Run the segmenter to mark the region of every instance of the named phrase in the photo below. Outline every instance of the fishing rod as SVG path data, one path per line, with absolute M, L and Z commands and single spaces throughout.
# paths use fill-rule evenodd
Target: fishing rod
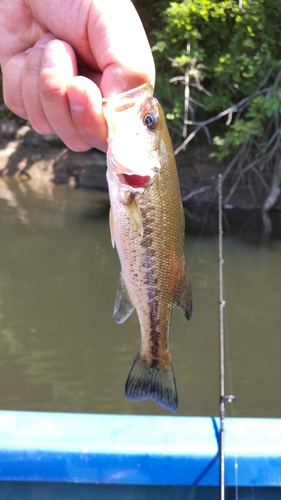
M 224 263 L 223 252 L 223 231 L 222 216 L 223 212 L 222 203 L 222 176 L 218 175 L 218 215 L 219 237 L 219 320 L 220 354 L 220 500 L 225 500 L 225 403 L 226 399 L 230 403 L 234 401 L 235 397 L 232 395 L 225 396 L 225 366 L 224 343 L 224 311 L 225 303 L 223 289 L 223 267 Z

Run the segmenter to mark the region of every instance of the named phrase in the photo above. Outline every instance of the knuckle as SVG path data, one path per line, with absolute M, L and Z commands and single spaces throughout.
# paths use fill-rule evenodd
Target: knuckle
M 75 141 L 64 141 L 68 148 L 75 152 L 84 152 L 89 150 L 93 146 L 91 146 L 83 141 L 82 143 Z
M 12 92 L 3 92 L 3 97 L 4 103 L 8 109 L 9 109 L 14 113 L 22 118 L 27 119 L 27 115 L 25 107 L 23 102 L 21 93 Z
M 38 78 L 42 62 L 42 56 L 43 58 L 42 52 L 42 48 L 41 50 L 37 48 L 33 48 L 33 49 L 29 54 L 26 59 L 24 67 L 24 76 L 27 77 L 36 75 Z
M 50 70 L 43 70 L 40 75 L 39 84 L 39 89 L 42 99 L 50 100 L 50 99 L 54 102 L 56 102 L 63 98 L 66 90 L 62 87 L 61 83 L 54 72 Z
M 29 118 L 29 121 L 32 127 L 38 134 L 43 135 L 56 135 L 53 129 L 46 119 L 41 119 L 40 122 L 38 118 Z

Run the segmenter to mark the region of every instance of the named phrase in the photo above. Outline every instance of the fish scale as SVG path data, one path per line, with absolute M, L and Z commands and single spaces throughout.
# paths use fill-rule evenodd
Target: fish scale
M 112 241 L 117 249 L 121 265 L 121 273 L 114 310 L 114 317 L 118 323 L 123 323 L 136 308 L 141 330 L 141 348 L 134 361 L 125 386 L 125 396 L 136 401 L 150 398 L 167 409 L 176 412 L 178 405 L 177 389 L 169 349 L 169 333 L 172 307 L 177 306 L 183 310 L 188 320 L 191 316 L 192 305 L 191 290 L 185 267 L 184 250 L 184 215 L 174 154 L 163 111 L 159 103 L 153 96 L 153 88 L 148 84 L 111 98 L 104 103 L 104 113 L 109 127 L 107 166 L 107 176 L 111 207 L 110 225 Z M 129 142 L 124 140 L 129 129 Z M 152 130 L 145 123 L 153 123 Z M 143 182 L 140 177 L 146 178 Z

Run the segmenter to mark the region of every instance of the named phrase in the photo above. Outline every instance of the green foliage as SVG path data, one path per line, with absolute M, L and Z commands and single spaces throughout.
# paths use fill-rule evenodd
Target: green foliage
M 263 137 L 266 128 L 270 120 L 277 113 L 281 115 L 281 88 L 278 88 L 272 96 L 259 95 L 253 98 L 242 118 L 237 119 L 228 129 L 223 137 L 219 136 L 215 136 L 213 140 L 214 144 L 219 147 L 217 152 L 212 153 L 211 157 L 221 160 L 228 156 L 232 148 L 236 148 L 249 141 L 255 137 L 259 138 Z
M 201 106 L 192 105 L 196 112 L 196 119 L 205 119 L 236 103 L 244 97 L 252 95 L 260 84 L 271 67 L 276 69 L 272 74 L 272 82 L 281 66 L 281 39 L 280 35 L 281 17 L 281 0 L 243 0 L 239 4 L 238 0 L 183 0 L 179 2 L 171 2 L 163 14 L 164 29 L 155 31 L 156 42 L 153 47 L 158 73 L 158 79 L 162 82 L 156 89 L 157 95 L 175 117 L 182 121 L 184 108 L 184 86 L 179 82 L 171 100 L 166 87 L 170 86 L 169 79 L 182 75 L 189 69 L 191 95 Z M 226 151 L 231 144 L 237 146 L 254 134 L 258 135 L 262 134 L 263 124 L 280 106 L 279 88 L 277 94 L 269 98 L 258 96 L 251 103 L 246 113 L 230 127 L 224 138 L 216 138 L 214 142 Z M 209 93 L 203 92 L 201 84 L 207 89 Z M 173 60 L 173 65 L 168 58 Z
M 3 119 L 10 119 L 14 118 L 15 115 L 7 108 L 2 108 L 4 109 L 0 109 L 0 120 Z
M 135 7 L 138 12 L 151 43 L 154 43 L 155 40 L 153 34 L 154 29 L 161 30 L 163 26 L 163 22 L 161 14 L 170 4 L 169 0 L 155 0 L 151 1 L 145 0 L 132 0 Z

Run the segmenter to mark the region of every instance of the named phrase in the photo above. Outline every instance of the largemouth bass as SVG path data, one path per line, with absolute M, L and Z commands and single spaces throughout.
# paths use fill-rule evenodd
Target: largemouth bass
M 185 268 L 184 249 L 184 217 L 177 172 L 173 150 L 163 111 L 159 103 L 153 96 L 153 86 L 146 84 L 135 89 L 104 100 L 104 113 L 108 126 L 107 178 L 110 198 L 110 225 L 112 244 L 116 245 L 121 265 L 121 273 L 114 310 L 114 317 L 117 323 L 123 323 L 136 308 L 141 330 L 141 348 L 134 361 L 125 386 L 125 395 L 130 399 L 138 401 L 150 398 L 168 410 L 176 411 L 178 407 L 177 389 L 169 349 L 169 332 L 172 307 L 177 306 L 182 309 L 187 319 L 191 318 L 192 306 L 191 288 Z

